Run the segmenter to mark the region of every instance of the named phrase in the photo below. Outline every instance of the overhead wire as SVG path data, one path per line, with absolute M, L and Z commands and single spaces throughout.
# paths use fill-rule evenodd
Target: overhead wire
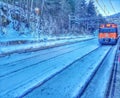
M 103 11 L 106 15 L 107 16 L 108 15 L 104 9 L 100 4 L 98 0 L 95 0 L 98 5 Z
M 114 12 L 116 13 L 116 11 L 111 0 L 109 0 L 111 6 Z M 112 21 L 115 19 L 111 18 L 111 22 Z
M 111 6 L 114 12 L 116 13 L 116 11 L 113 5 L 111 0 L 109 0 Z
M 104 0 L 101 0 L 102 3 L 104 7 L 104 10 L 106 10 L 109 16 L 110 13 L 105 4 L 103 1 Z

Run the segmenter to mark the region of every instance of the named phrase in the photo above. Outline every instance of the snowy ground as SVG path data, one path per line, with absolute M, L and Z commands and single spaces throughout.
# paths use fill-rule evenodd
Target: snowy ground
M 23 44 L 19 45 L 18 43 L 18 45 L 2 46 L 0 49 L 0 55 L 2 56 L 3 55 L 12 53 L 17 52 L 23 52 L 35 50 L 42 49 L 44 49 L 57 46 L 61 45 L 68 44 L 76 42 L 88 40 L 93 39 L 93 37 L 83 37 L 79 38 L 67 39 L 67 38 L 63 40 L 57 40 L 49 41 L 45 41 L 37 43 L 33 43 Z
M 0 98 L 14 98 L 18 97 L 33 98 L 72 98 L 77 97 L 81 94 L 83 98 L 103 98 L 106 92 L 106 89 L 108 85 L 109 79 L 112 69 L 116 48 L 113 47 L 113 52 L 111 46 L 100 46 L 97 39 L 93 36 L 75 36 L 71 35 L 67 36 L 61 36 L 57 37 L 41 35 L 39 38 L 35 33 L 36 32 L 32 32 L 27 28 L 26 28 L 24 23 L 21 23 L 21 29 L 17 32 L 13 27 L 13 22 L 15 21 L 10 18 L 12 17 L 8 17 L 12 22 L 6 27 L 0 28 L 0 85 Z M 115 90 L 117 98 L 118 96 L 119 88 Z M 116 85 L 119 86 L 119 80 L 118 80 Z M 12 5 L 8 5 L 9 8 L 12 8 Z M 98 31 L 94 32 L 97 36 Z M 17 6 L 16 9 L 20 9 Z M 39 49 L 41 51 L 35 51 Z M 117 76 L 119 78 L 119 72 Z
M 112 46 L 104 46 L 100 47 L 97 41 L 97 39 L 93 39 L 91 40 L 83 41 L 78 43 L 70 44 L 58 47 L 51 48 L 39 51 L 26 53 L 17 54 L 14 54 L 0 58 L 0 89 L 0 97 L 3 98 L 17 98 L 15 97 L 24 98 L 55 98 L 73 98 L 79 95 L 80 92 L 83 92 L 86 87 L 86 86 L 94 75 L 93 75 L 97 70 L 103 60 L 108 53 Z M 107 90 L 103 88 L 107 87 L 106 86 L 106 79 L 109 78 L 108 75 L 111 68 L 106 66 L 112 66 L 111 62 L 113 61 L 115 51 L 109 54 L 111 55 L 108 57 L 112 58 L 110 62 L 108 60 L 108 65 L 104 64 L 104 68 L 109 71 L 106 71 L 102 69 L 99 71 L 101 71 L 95 79 L 93 79 L 94 82 L 91 84 L 100 84 L 96 82 L 104 83 L 105 87 L 101 87 L 100 85 L 96 85 L 101 90 L 94 90 L 97 92 L 91 94 L 91 92 L 87 94 L 94 95 L 90 98 L 99 98 L 94 96 L 98 96 L 99 96 L 98 92 L 105 91 Z M 100 75 L 101 81 L 97 81 L 98 79 Z M 83 96 L 83 98 L 87 98 L 85 97 Z M 86 93 L 85 96 L 87 96 Z M 96 89 L 98 88 L 93 88 Z
M 59 98 L 78 98 L 76 97 L 81 91 L 82 93 L 82 91 L 85 86 L 91 75 L 99 64 L 99 62 L 97 60 L 98 58 L 100 62 L 102 58 L 103 59 L 105 55 L 109 49 L 111 47 L 103 47 L 101 48 L 100 48 L 94 52 L 90 54 L 88 55 L 90 56 L 86 56 L 72 64 L 70 67 L 63 71 L 58 75 L 48 81 L 39 88 L 39 87 L 25 97 L 26 98 L 30 97 L 30 98 L 34 97 L 37 98 L 41 97 L 42 98 L 52 98 L 50 97 Z M 102 52 L 104 55 L 101 55 Z M 37 93 L 40 93 L 38 96 Z M 93 58 L 90 57 L 92 56 Z M 93 98 L 95 97 L 90 97 Z M 95 55 L 96 54 L 98 55 Z
M 95 49 L 99 46 L 96 39 L 92 39 L 94 40 L 85 41 L 68 45 L 53 48 L 40 51 L 34 53 L 16 54 L 7 57 L 1 58 L 0 59 L 1 62 L 0 67 L 0 82 L 1 86 L 0 91 L 1 92 L 0 95 L 7 93 L 8 94 L 4 96 L 9 96 L 6 98 L 10 98 L 10 96 L 20 96 L 26 92 L 27 91 L 31 90 L 31 88 L 34 88 L 37 84 L 42 83 L 46 80 L 53 76 L 55 74 L 62 70 L 71 64 L 71 63 L 85 55 L 91 51 Z M 9 79 L 9 81 L 11 82 L 7 83 Z M 2 85 L 6 83 L 8 84 L 4 85 Z

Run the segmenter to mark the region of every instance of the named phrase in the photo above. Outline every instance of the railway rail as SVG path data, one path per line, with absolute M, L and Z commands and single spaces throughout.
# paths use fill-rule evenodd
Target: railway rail
M 47 50 L 45 51 L 46 55 L 45 54 L 34 57 L 34 56 L 28 59 L 22 60 L 1 65 L 0 64 L 1 69 L 0 73 L 1 75 L 0 80 L 0 84 L 3 85 L 8 82 L 8 80 L 13 82 L 10 82 L 6 85 L 5 86 L 1 86 L 0 91 L 0 95 L 3 96 L 7 94 L 7 93 L 12 94 L 9 92 L 18 92 L 21 93 L 20 95 L 25 92 L 29 90 L 31 88 L 37 85 L 38 84 L 40 84 L 52 77 L 54 74 L 58 73 L 62 70 L 64 69 L 71 64 L 71 63 L 85 55 L 91 51 L 99 47 L 97 44 L 93 45 L 89 45 L 87 44 L 91 42 L 86 42 L 86 46 L 85 43 L 79 44 L 78 42 L 76 46 L 73 45 L 71 49 L 70 46 L 64 47 L 66 48 L 61 48 L 59 47 L 56 49 L 51 50 L 51 54 L 49 50 Z M 41 60 L 42 58 L 47 59 L 45 60 Z M 65 61 L 65 62 L 62 61 L 66 60 Z M 14 94 L 12 93 L 13 95 L 14 97 Z M 79 47 L 80 49 L 77 48 Z M 84 53 L 82 52 L 85 51 Z M 24 87 L 24 91 L 23 89 Z
M 115 47 L 114 46 L 106 56 L 105 58 L 101 63 L 99 68 L 94 75 L 92 80 L 87 84 L 87 86 L 84 91 L 82 95 L 81 94 L 81 98 L 96 98 L 94 97 L 99 98 L 104 98 L 108 96 L 106 96 L 107 94 L 108 89 L 109 85 L 110 80 L 111 82 L 111 77 L 114 64 L 115 54 L 116 56 L 116 50 L 117 48 Z
M 80 50 L 81 48 L 85 48 L 89 45 L 83 45 L 85 44 L 80 45 L 79 43 L 77 44 L 75 44 L 62 47 L 55 48 L 48 51 L 39 51 L 41 52 L 35 55 L 33 55 L 29 57 L 25 58 L 21 60 L 16 61 L 3 64 L 0 64 L 0 68 L 1 74 L 0 72 L 0 77 L 5 77 L 3 76 L 9 75 L 11 74 L 27 68 L 30 67 L 35 66 L 35 65 L 46 61 L 53 58 L 57 57 L 61 55 L 68 54 L 76 50 Z M 32 63 L 28 63 L 30 62 L 32 61 Z M 40 57 L 41 55 L 42 57 L 42 58 Z M 24 62 L 24 66 L 23 64 Z
M 40 51 L 33 55 L 26 57 L 21 60 L 19 59 L 15 61 L 8 62 L 0 64 L 0 97 L 5 98 L 36 98 L 44 98 L 42 97 L 49 98 L 81 98 L 79 97 L 85 98 L 89 96 L 91 96 L 94 98 L 98 98 L 105 95 L 107 91 L 107 88 L 110 83 L 109 81 L 111 76 L 113 65 L 114 58 L 116 49 L 117 49 L 116 46 L 99 46 L 96 42 L 95 44 L 95 40 L 89 40 L 91 41 L 87 41 L 74 44 L 68 45 L 62 47 L 58 47 L 46 50 L 44 50 Z M 95 93 L 91 95 L 91 91 L 94 91 L 95 89 Z M 103 85 L 104 83 L 104 88 L 100 88 L 102 84 Z M 93 43 L 93 45 L 92 45 L 88 43 Z M 111 59 L 109 63 L 109 58 Z M 8 84 L 8 80 L 10 81 Z M 99 95 L 97 94 L 100 93 Z
M 120 41 L 120 39 L 118 43 L 118 44 L 115 58 L 112 70 L 111 78 L 109 84 L 108 91 L 106 95 L 106 98 L 119 98 L 120 94 L 120 89 L 118 85 L 119 85 L 120 79 L 119 75 L 120 73 L 120 43 L 119 45 Z
M 48 47 L 46 50 L 46 48 L 42 50 L 40 50 L 36 52 L 32 51 L 33 52 L 35 53 L 26 57 L 25 56 L 23 57 L 20 56 L 20 54 L 22 54 L 21 52 L 19 55 L 19 57 L 16 57 L 19 59 L 14 59 L 4 62 L 2 58 L 0 58 L 1 62 L 0 61 L 0 66 L 3 65 L 7 64 L 6 65 L 16 62 L 18 62 L 24 60 L 30 59 L 31 58 L 36 57 L 40 55 L 45 55 L 51 53 L 53 53 L 59 51 L 64 50 L 75 47 L 80 47 L 78 48 L 89 45 L 91 43 L 96 43 L 93 41 L 98 41 L 96 39 L 92 39 L 90 40 L 86 40 L 79 42 L 75 43 L 71 43 L 59 46 L 55 47 L 52 47 L 48 49 Z M 30 53 L 32 52 L 27 51 Z
M 35 88 L 37 89 L 32 91 L 34 92 L 28 92 L 30 93 L 23 97 L 26 97 L 24 98 L 30 97 L 32 98 L 34 95 L 36 98 L 43 97 L 49 98 L 51 97 L 58 98 L 56 97 L 63 98 L 76 98 L 76 97 L 80 98 L 80 93 L 82 94 L 84 90 L 88 84 L 91 80 L 94 75 L 99 68 L 101 64 L 110 51 L 111 49 L 111 47 L 105 47 L 108 49 L 106 50 L 102 47 L 103 48 L 99 47 L 101 48 L 96 49 L 92 52 L 75 62 L 68 68 L 62 71 L 62 72 L 55 76 L 45 83 L 44 84 L 37 87 Z M 95 60 L 93 59 L 97 57 L 100 61 L 101 62 L 96 61 L 96 58 Z M 93 57 L 94 54 L 96 54 L 98 55 L 93 58 L 92 59 L 91 56 Z M 100 56 L 103 51 L 104 53 L 104 55 Z M 39 94 L 37 97 L 36 93 L 40 93 Z M 87 58 L 88 62 L 86 64 L 86 60 Z M 95 61 L 96 63 L 94 66 Z M 72 76 L 73 74 L 74 76 L 74 77 Z M 90 60 L 91 62 L 88 61 Z M 99 53 L 98 51 L 99 49 Z M 78 73 L 79 71 L 79 75 Z M 85 65 L 87 66 L 84 66 Z

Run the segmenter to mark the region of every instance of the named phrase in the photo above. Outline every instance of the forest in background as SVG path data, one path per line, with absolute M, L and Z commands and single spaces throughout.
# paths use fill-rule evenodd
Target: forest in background
M 94 2 L 95 1 L 91 0 L 88 2 L 85 1 L 87 0 L 0 0 L 2 1 L 13 6 L 13 11 L 11 15 L 13 19 L 17 21 L 19 25 L 17 25 L 18 31 L 19 31 L 21 23 L 25 23 L 26 25 L 31 31 L 32 32 L 36 33 L 37 31 L 38 35 L 36 36 L 47 35 L 53 35 L 57 36 L 66 35 L 76 35 L 91 34 L 96 30 L 98 29 L 100 23 L 104 23 L 105 21 L 105 20 L 99 12 L 94 4 Z M 4 8 L 1 8 L 4 12 L 10 10 L 10 9 L 6 7 L 2 7 Z M 21 9 L 19 9 L 15 8 L 17 7 Z

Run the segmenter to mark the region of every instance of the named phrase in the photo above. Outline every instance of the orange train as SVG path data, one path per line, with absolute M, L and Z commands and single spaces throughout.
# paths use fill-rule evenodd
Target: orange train
M 100 45 L 101 44 L 112 44 L 110 45 L 114 44 L 115 45 L 116 44 L 118 39 L 118 35 L 117 24 L 111 23 L 107 24 L 101 24 L 99 28 L 99 35 L 98 36 Z

